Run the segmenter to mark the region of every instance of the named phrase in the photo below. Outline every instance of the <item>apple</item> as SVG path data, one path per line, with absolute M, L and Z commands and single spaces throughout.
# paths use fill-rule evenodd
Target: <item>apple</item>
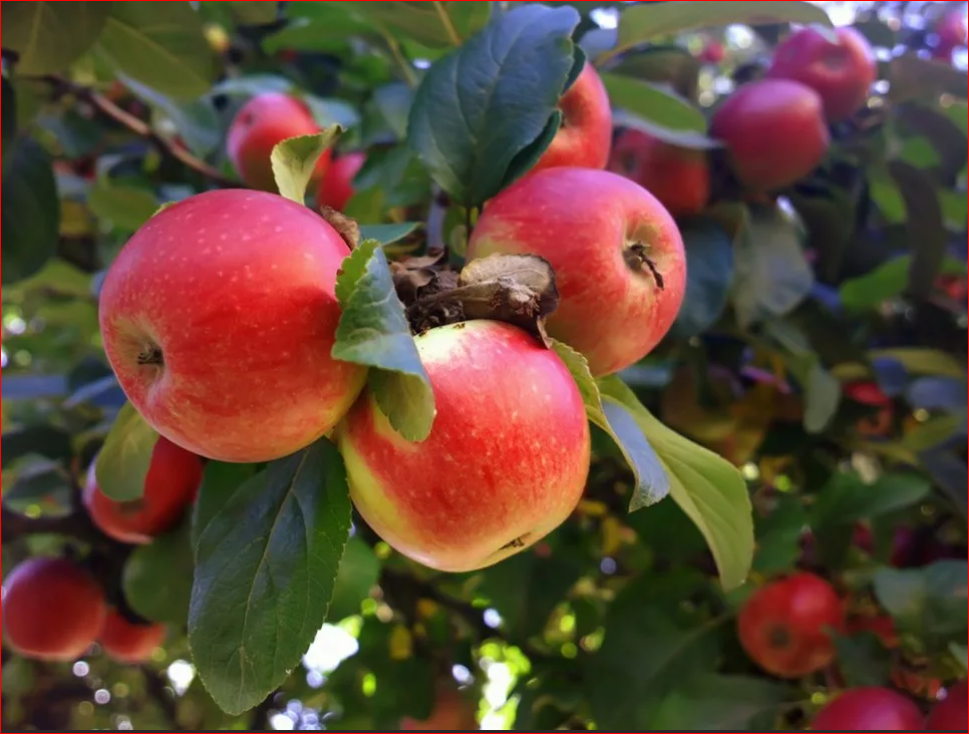
M 312 210 L 274 194 L 229 189 L 202 193 L 165 208 L 150 219 L 125 245 L 105 277 L 100 297 L 101 332 L 107 356 L 128 399 L 151 426 L 167 439 L 200 456 L 231 462 L 261 462 L 292 454 L 330 431 L 348 410 L 365 382 L 365 368 L 330 357 L 340 312 L 334 288 L 336 275 L 350 249 L 334 228 Z
M 434 703 L 433 709 L 429 717 L 423 720 L 418 720 L 411 717 L 404 717 L 401 721 L 401 730 L 463 731 L 475 730 L 479 729 L 475 714 L 475 708 L 472 702 L 453 686 L 446 684 L 439 686 Z
M 725 143 L 729 151 L 734 172 L 742 184 L 757 191 L 772 191 L 783 188 L 806 176 L 822 162 L 828 150 L 830 138 L 823 114 L 822 100 L 816 92 L 800 82 L 781 79 L 764 79 L 743 85 L 718 108 L 712 117 L 710 134 Z
M 928 715 L 928 730 L 938 730 L 959 731 L 967 729 L 967 718 L 969 718 L 969 707 L 967 703 L 969 693 L 965 680 L 947 687 L 945 698 L 934 706 Z
M 828 703 L 818 712 L 811 725 L 811 729 L 832 731 L 861 730 L 889 731 L 894 730 L 922 730 L 925 725 L 924 719 L 916 704 L 901 694 L 887 688 L 875 687 L 861 687 L 847 690 Z
M 710 174 L 706 154 L 700 151 L 677 147 L 639 130 L 627 129 L 618 136 L 613 147 L 608 168 L 636 182 L 656 197 L 672 215 L 677 217 L 692 215 L 703 210 L 710 196 Z
M 835 659 L 835 647 L 829 635 L 829 630 L 840 631 L 845 627 L 843 603 L 829 582 L 811 573 L 799 572 L 786 578 L 770 582 L 753 593 L 743 606 L 738 616 L 737 626 L 740 643 L 749 657 L 763 669 L 776 676 L 784 678 L 800 678 L 828 665 Z
M 249 187 L 270 192 L 277 191 L 270 159 L 273 148 L 282 141 L 292 137 L 318 133 L 320 129 L 305 103 L 289 95 L 277 92 L 268 92 L 257 95 L 243 105 L 235 115 L 229 127 L 227 139 L 227 150 L 229 158 L 243 182 Z M 323 176 L 332 152 L 328 150 L 321 155 L 316 167 L 316 177 Z
M 109 609 L 98 640 L 105 653 L 110 657 L 119 662 L 132 664 L 149 660 L 154 649 L 162 645 L 167 634 L 167 626 L 159 623 L 131 621 L 115 609 Z
M 395 432 L 368 391 L 361 397 L 337 429 L 338 445 L 347 467 L 351 497 L 363 518 L 383 540 L 406 556 L 437 570 L 459 572 L 487 567 L 534 544 L 566 520 L 581 498 L 589 467 L 590 435 L 582 398 L 569 371 L 554 351 L 544 348 L 533 336 L 514 326 L 497 321 L 475 320 L 432 329 L 414 339 L 433 388 L 437 412 L 429 437 L 419 444 L 406 441 Z
M 124 543 L 145 544 L 175 525 L 182 516 L 186 507 L 194 502 L 201 481 L 203 468 L 199 457 L 160 436 L 154 448 L 145 481 L 143 497 L 135 501 L 119 502 L 108 497 L 99 489 L 95 473 L 95 461 L 90 465 L 83 494 L 83 501 L 94 524 L 107 535 Z
M 822 100 L 825 114 L 829 120 L 836 121 L 847 119 L 864 106 L 877 75 L 877 64 L 872 48 L 863 35 L 853 28 L 846 27 L 835 29 L 836 42 L 831 41 L 815 28 L 806 27 L 793 33 L 776 48 L 768 74 L 770 78 L 791 80 L 803 83 L 816 91 Z
M 943 16 L 936 27 L 935 31 L 939 41 L 932 51 L 935 58 L 950 61 L 953 51 L 957 48 L 965 46 L 967 42 L 967 29 L 964 15 L 959 12 L 950 12 Z
M 604 169 L 608 161 L 612 135 L 612 117 L 608 95 L 598 74 L 590 63 L 586 63 L 573 83 L 560 99 L 559 108 L 562 114 L 562 123 L 551 143 L 535 165 L 533 171 L 556 167 L 571 166 L 598 169 Z
M 320 204 L 337 210 L 342 211 L 355 192 L 353 185 L 354 178 L 365 162 L 365 154 L 361 152 L 353 152 L 338 157 L 329 165 L 320 182 L 317 197 Z
M 721 43 L 715 40 L 710 40 L 699 53 L 697 57 L 701 63 L 714 65 L 719 64 L 723 61 L 726 55 L 724 47 Z
M 25 657 L 49 661 L 73 661 L 82 655 L 95 640 L 103 625 L 106 613 L 104 594 L 97 582 L 88 572 L 66 558 L 34 557 L 18 565 L 3 581 L 2 622 L 5 641 L 11 649 Z
M 674 220 L 658 200 L 639 185 L 612 172 L 575 168 L 555 168 L 528 175 L 488 201 L 469 241 L 468 256 L 473 259 L 495 253 L 534 254 L 545 258 L 554 270 L 561 303 L 548 320 L 548 332 L 584 354 L 594 375 L 600 376 L 616 372 L 640 360 L 654 348 L 670 328 L 682 303 L 686 282 L 686 267 L 682 239 Z

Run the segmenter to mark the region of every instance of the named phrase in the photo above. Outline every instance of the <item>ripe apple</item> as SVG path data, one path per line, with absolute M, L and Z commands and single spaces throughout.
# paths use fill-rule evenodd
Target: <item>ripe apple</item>
M 834 30 L 838 42 L 830 41 L 816 29 L 808 27 L 794 32 L 776 48 L 768 77 L 793 80 L 804 84 L 815 90 L 821 98 L 826 116 L 829 120 L 836 121 L 847 119 L 864 106 L 877 74 L 876 60 L 872 49 L 865 37 L 854 28 L 845 27 Z
M 365 368 L 330 357 L 340 310 L 334 291 L 336 275 L 350 249 L 338 233 L 314 211 L 276 195 L 244 190 L 218 190 L 196 195 L 158 212 L 128 241 L 106 275 L 100 297 L 101 333 L 109 360 L 128 399 L 154 429 L 189 452 L 222 461 L 261 462 L 291 454 L 329 432 L 346 412 L 365 382 Z
M 365 162 L 365 154 L 361 152 L 353 152 L 341 156 L 332 161 L 323 175 L 319 185 L 317 198 L 319 203 L 337 210 L 342 211 L 355 192 L 353 185 L 354 178 Z
M 439 571 L 467 571 L 489 566 L 537 542 L 563 522 L 580 500 L 589 468 L 590 436 L 583 403 L 573 378 L 560 358 L 523 330 L 501 322 L 477 320 L 432 329 L 414 339 L 436 396 L 437 415 L 429 437 L 421 443 L 407 442 L 394 431 L 369 392 L 364 393 L 338 428 L 338 444 L 347 466 L 351 496 L 360 513 L 378 535 L 403 554 Z
M 857 430 L 863 435 L 870 436 L 884 436 L 890 431 L 894 420 L 894 412 L 893 401 L 879 386 L 876 382 L 868 380 L 860 380 L 846 383 L 843 389 L 844 395 L 854 402 L 873 408 L 877 408 L 877 412 L 873 415 L 859 420 L 856 425 Z
M 608 95 L 598 74 L 590 63 L 586 63 L 574 82 L 560 99 L 559 106 L 563 117 L 561 125 L 551 143 L 535 165 L 533 171 L 555 167 L 570 166 L 598 169 L 604 169 L 608 161 L 612 134 L 612 117 Z
M 24 657 L 52 661 L 72 661 L 80 657 L 95 640 L 102 627 L 106 613 L 104 594 L 97 582 L 87 571 L 66 558 L 33 557 L 18 565 L 3 581 L 2 622 L 4 637 L 9 647 Z
M 718 41 L 714 40 L 710 40 L 699 53 L 697 57 L 703 64 L 720 64 L 724 59 L 726 55 L 723 45 Z
M 288 138 L 317 133 L 320 129 L 305 103 L 289 95 L 277 92 L 267 92 L 255 96 L 239 109 L 229 127 L 227 141 L 228 156 L 242 180 L 249 187 L 271 192 L 277 191 L 271 165 L 270 156 L 275 145 Z M 328 149 L 319 159 L 316 170 L 317 178 L 323 174 L 329 162 L 331 153 Z
M 143 496 L 138 500 L 126 502 L 115 501 L 105 495 L 97 485 L 94 462 L 90 465 L 83 494 L 83 501 L 95 525 L 108 536 L 125 543 L 145 544 L 177 523 L 187 506 L 194 502 L 201 481 L 203 468 L 201 458 L 160 436 L 153 450 L 145 483 Z
M 925 725 L 924 719 L 916 704 L 904 696 L 887 688 L 875 687 L 862 687 L 847 690 L 822 708 L 813 720 L 811 728 L 817 730 L 843 731 L 848 730 L 875 730 L 879 731 L 898 730 L 922 730 Z
M 595 376 L 617 372 L 644 357 L 666 335 L 682 303 L 686 281 L 686 267 L 682 239 L 674 220 L 655 197 L 637 184 L 611 172 L 576 168 L 555 168 L 528 175 L 488 202 L 473 232 L 468 248 L 469 259 L 496 253 L 534 254 L 545 258 L 554 269 L 560 298 L 559 309 L 548 319 L 548 333 L 584 353 Z
M 935 29 L 939 42 L 933 50 L 935 58 L 951 61 L 952 52 L 957 48 L 965 46 L 967 42 L 967 29 L 965 19 L 961 12 L 950 12 L 943 17 Z
M 786 578 L 769 583 L 757 590 L 745 603 L 738 616 L 738 633 L 741 644 L 748 656 L 763 669 L 776 676 L 784 678 L 798 678 L 820 669 L 831 663 L 835 657 L 835 649 L 828 630 L 842 631 L 845 625 L 843 605 L 834 589 L 826 580 L 807 572 L 798 572 Z
M 474 705 L 452 685 L 446 685 L 439 686 L 431 714 L 427 719 L 419 720 L 409 717 L 404 717 L 401 722 L 401 730 L 465 731 L 479 729 L 476 718 Z
M 966 681 L 960 681 L 947 688 L 946 698 L 934 706 L 928 715 L 928 730 L 951 731 L 957 731 L 966 730 L 969 725 L 967 721 L 969 717 L 969 694 Z
M 110 609 L 107 614 L 99 639 L 101 646 L 107 655 L 120 662 L 132 664 L 142 662 L 149 659 L 153 650 L 163 644 L 168 630 L 164 624 L 147 622 L 141 623 L 130 621 L 115 609 Z
M 619 135 L 613 147 L 608 168 L 638 183 L 660 201 L 672 215 L 677 217 L 695 214 L 703 210 L 710 196 L 710 174 L 706 154 L 700 151 L 673 146 L 653 136 L 639 130 L 627 129 Z
M 788 186 L 810 173 L 825 157 L 830 142 L 829 133 L 824 119 L 821 99 L 815 91 L 801 83 L 782 79 L 764 79 L 743 85 L 716 110 L 711 121 L 710 135 L 725 142 L 730 153 L 734 172 L 744 185 L 757 191 L 772 191 Z

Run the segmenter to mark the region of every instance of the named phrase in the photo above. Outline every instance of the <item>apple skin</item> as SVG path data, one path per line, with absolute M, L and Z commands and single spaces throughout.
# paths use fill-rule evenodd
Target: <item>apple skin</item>
M 759 666 L 773 675 L 783 678 L 798 678 L 825 667 L 835 659 L 835 648 L 826 628 L 841 631 L 845 626 L 843 603 L 831 585 L 824 579 L 806 572 L 798 572 L 786 578 L 770 582 L 753 593 L 743 606 L 738 616 L 737 625 L 739 639 L 747 655 Z
M 960 681 L 948 687 L 946 698 L 934 706 L 929 714 L 927 724 L 929 730 L 946 731 L 959 731 L 967 729 L 969 717 L 969 707 L 966 702 L 969 698 L 966 681 Z
M 598 169 L 604 169 L 608 163 L 612 134 L 612 117 L 608 95 L 598 74 L 590 63 L 585 63 L 583 70 L 561 98 L 558 106 L 563 116 L 561 125 L 549 146 L 532 169 L 534 171 L 550 168 L 568 166 Z
M 710 172 L 705 152 L 676 147 L 640 130 L 629 129 L 620 133 L 613 147 L 608 169 L 633 180 L 657 198 L 674 217 L 694 215 L 703 210 L 710 196 Z
M 802 83 L 814 89 L 822 99 L 825 115 L 830 121 L 839 121 L 847 119 L 864 106 L 877 75 L 877 64 L 872 48 L 865 37 L 853 28 L 839 28 L 835 30 L 837 43 L 830 42 L 814 28 L 804 28 L 793 33 L 776 48 L 767 77 L 778 79 L 788 79 Z
M 404 717 L 401 721 L 400 730 L 464 731 L 478 730 L 478 724 L 473 703 L 452 686 L 446 684 L 439 687 L 431 714 L 427 719 L 419 720 L 409 717 Z
M 590 435 L 583 402 L 571 374 L 559 357 L 523 330 L 501 322 L 477 320 L 436 328 L 414 338 L 435 395 L 437 414 L 429 437 L 419 444 L 406 441 L 395 432 L 367 390 L 337 429 L 338 444 L 346 464 L 351 496 L 359 512 L 376 533 L 399 552 L 431 568 L 453 572 L 469 571 L 492 565 L 538 541 L 565 521 L 581 498 L 589 468 Z
M 149 659 L 153 650 L 163 644 L 167 634 L 167 625 L 156 623 L 135 623 L 128 620 L 115 609 L 110 609 L 107 614 L 98 642 L 108 656 L 119 662 L 131 664 L 142 662 Z
M 935 29 L 938 39 L 938 44 L 932 51 L 934 57 L 942 60 L 951 61 L 952 54 L 955 49 L 965 46 L 967 42 L 967 28 L 962 14 L 958 12 L 950 12 L 943 17 Z
M 94 578 L 85 570 L 66 558 L 33 557 L 18 565 L 3 581 L 2 622 L 5 642 L 13 650 L 25 657 L 48 661 L 73 661 L 82 655 L 95 640 L 101 630 L 106 614 L 106 606 L 103 591 Z
M 658 200 L 639 185 L 612 172 L 575 168 L 555 168 L 528 175 L 487 203 L 468 244 L 469 260 L 495 253 L 536 254 L 548 260 L 555 272 L 560 303 L 548 321 L 548 333 L 583 353 L 594 376 L 611 374 L 633 364 L 650 352 L 669 330 L 682 303 L 686 284 L 686 264 L 681 236 L 674 220 Z M 662 280 L 662 289 L 655 274 L 634 256 L 636 244 L 645 245 L 645 254 Z
M 887 688 L 875 687 L 862 687 L 847 690 L 822 708 L 812 722 L 811 728 L 815 730 L 843 731 L 848 730 L 874 730 L 878 731 L 899 730 L 922 730 L 925 725 L 924 718 L 916 705 L 903 695 Z
M 365 368 L 333 359 L 330 354 L 340 313 L 335 291 L 336 274 L 350 248 L 328 223 L 310 209 L 273 194 L 229 189 L 202 193 L 168 207 L 151 218 L 126 244 L 105 277 L 100 297 L 101 332 L 107 356 L 128 399 L 154 429 L 183 448 L 201 456 L 229 462 L 264 462 L 298 451 L 331 430 L 344 415 L 365 383 Z
M 821 97 L 810 88 L 798 82 L 781 79 L 764 79 L 743 85 L 724 102 L 713 115 L 710 130 L 711 136 L 723 141 L 730 151 L 734 173 L 745 186 L 756 191 L 766 192 L 783 188 L 806 176 L 824 159 L 831 141 L 824 118 Z
M 194 502 L 202 477 L 203 468 L 201 458 L 160 436 L 153 451 L 145 481 L 143 496 L 138 500 L 127 502 L 116 501 L 106 496 L 97 485 L 94 462 L 90 465 L 83 493 L 83 502 L 93 522 L 103 533 L 123 543 L 146 544 L 175 525 L 182 516 L 186 507 Z
M 337 210 L 342 211 L 355 192 L 353 185 L 354 178 L 365 163 L 366 157 L 363 152 L 353 152 L 341 156 L 332 161 L 321 179 L 317 197 L 320 204 Z
M 277 192 L 270 159 L 273 148 L 282 141 L 292 137 L 318 133 L 320 128 L 303 102 L 283 93 L 269 92 L 257 95 L 244 104 L 237 112 L 230 125 L 227 138 L 227 150 L 229 158 L 243 182 L 249 187 L 269 192 Z M 328 150 L 321 155 L 316 167 L 316 177 L 322 176 L 327 168 L 332 152 Z

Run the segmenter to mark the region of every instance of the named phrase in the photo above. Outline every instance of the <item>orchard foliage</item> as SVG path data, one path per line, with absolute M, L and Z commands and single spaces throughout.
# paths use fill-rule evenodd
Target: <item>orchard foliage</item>
M 4 728 L 472 728 L 772 728 L 841 727 L 948 727 L 965 707 L 966 649 L 966 96 L 964 3 L 859 3 L 849 31 L 837 29 L 820 2 L 488 3 L 484 2 L 4 3 L 2 189 Z M 162 382 L 137 390 L 131 374 L 168 367 L 160 345 L 110 320 L 139 299 L 175 322 L 210 414 L 159 396 Z M 454 506 L 425 508 L 437 525 L 420 537 L 468 571 L 446 573 L 432 552 L 419 564 L 378 484 L 367 485 L 366 451 L 389 456 L 407 488 L 444 485 Z M 608 292 L 596 307 L 620 306 L 629 293 L 599 263 L 556 261 L 601 237 L 666 306 L 577 326 L 576 292 Z M 574 398 L 579 424 L 487 392 L 529 376 L 533 363 L 563 377 L 543 395 L 559 410 Z M 463 345 L 482 333 L 509 334 L 517 355 L 433 351 L 424 334 L 435 327 Z M 230 253 L 252 252 L 251 282 L 224 291 L 218 257 L 200 246 L 219 231 Z M 643 194 L 635 238 L 594 217 L 643 185 L 677 218 Z M 492 559 L 468 558 L 471 534 L 522 521 L 540 530 L 515 536 Z M 850 46 L 848 88 L 797 62 Z M 325 231 L 332 263 L 275 271 L 287 248 L 312 261 L 314 231 Z M 574 174 L 589 196 L 557 190 L 561 161 L 615 171 Z M 154 261 L 163 230 L 191 265 L 170 272 Z M 294 308 L 297 292 L 327 299 L 327 328 Z M 633 345 L 635 363 L 614 374 L 591 355 Z M 501 486 L 520 507 L 496 520 L 482 490 Z M 441 326 L 461 319 L 506 321 L 515 328 Z M 683 265 L 677 232 L 685 246 L 685 298 L 671 297 Z M 316 389 L 340 368 L 337 398 Z M 301 326 L 333 343 L 297 344 Z M 223 337 L 237 337 L 237 351 L 206 352 Z M 165 272 L 177 273 L 178 289 L 154 291 Z M 213 301 L 222 309 L 218 323 L 196 318 Z M 438 420 L 469 433 L 434 435 Z M 279 196 L 212 190 L 266 188 Z M 232 390 L 259 376 L 259 391 Z M 469 478 L 502 476 L 485 488 Z

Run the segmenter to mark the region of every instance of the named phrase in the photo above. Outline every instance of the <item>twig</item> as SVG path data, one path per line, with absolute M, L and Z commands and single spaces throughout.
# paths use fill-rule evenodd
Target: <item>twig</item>
M 412 66 L 403 53 L 397 40 L 387 31 L 381 31 L 384 39 L 408 86 L 413 88 L 417 86 L 417 79 Z
M 89 103 L 100 113 L 125 127 L 135 134 L 146 139 L 164 154 L 179 161 L 188 168 L 206 177 L 219 186 L 226 187 L 239 186 L 238 182 L 225 176 L 219 171 L 174 142 L 166 139 L 157 133 L 149 124 L 128 112 L 92 88 L 79 85 L 57 76 L 46 76 L 41 78 L 62 92 L 68 92 Z
M 442 2 L 435 0 L 433 5 L 453 45 L 457 46 L 461 45 L 461 38 L 456 29 L 447 11 Z

